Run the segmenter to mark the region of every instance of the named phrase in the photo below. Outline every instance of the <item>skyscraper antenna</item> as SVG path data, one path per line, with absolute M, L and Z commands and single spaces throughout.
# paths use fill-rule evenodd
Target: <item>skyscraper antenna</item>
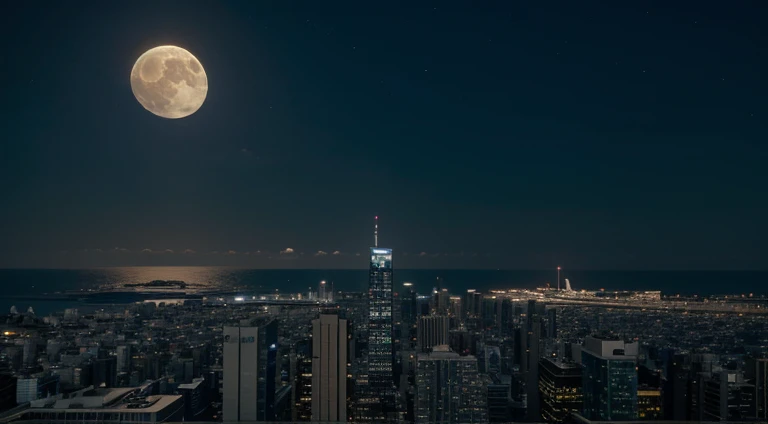
M 378 216 L 375 216 L 375 220 L 374 237 L 374 247 L 378 247 Z

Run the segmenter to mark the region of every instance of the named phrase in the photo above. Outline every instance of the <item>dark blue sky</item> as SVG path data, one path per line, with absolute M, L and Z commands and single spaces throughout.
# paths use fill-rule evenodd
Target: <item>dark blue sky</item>
M 766 268 L 768 153 L 768 6 L 763 2 L 511 2 L 315 2 L 31 2 L 2 5 L 0 27 L 2 33 L 0 179 L 0 267 L 68 267 L 122 265 L 222 264 L 259 267 L 365 267 L 365 250 L 372 242 L 372 216 L 381 216 L 381 244 L 396 249 L 399 267 L 582 268 L 659 269 Z M 209 94 L 201 110 L 186 119 L 166 120 L 148 113 L 133 97 L 128 76 L 135 61 L 145 50 L 165 43 L 185 47 L 199 59 L 208 74 Z

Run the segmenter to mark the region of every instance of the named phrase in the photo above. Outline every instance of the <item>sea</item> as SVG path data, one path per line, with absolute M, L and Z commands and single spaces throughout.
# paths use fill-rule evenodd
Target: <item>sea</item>
M 181 280 L 198 288 L 208 290 L 238 291 L 248 294 L 283 292 L 294 293 L 316 290 L 320 281 L 333 282 L 335 290 L 350 291 L 366 291 L 368 269 L 319 270 L 307 269 L 251 269 L 220 267 L 120 267 L 88 269 L 0 269 L 0 287 L 6 296 L 33 295 L 78 290 L 122 287 L 125 283 L 143 283 L 155 280 Z M 563 270 L 560 275 L 562 287 L 566 277 L 574 290 L 659 290 L 664 294 L 699 295 L 744 294 L 767 295 L 768 271 L 629 271 L 607 270 Z M 461 294 L 472 288 L 482 292 L 494 289 L 534 288 L 557 284 L 557 270 L 478 270 L 396 269 L 394 273 L 396 289 L 406 282 L 411 282 L 419 293 L 428 293 L 435 287 L 447 288 L 451 293 Z M 38 317 L 69 308 L 85 310 L 104 306 L 84 305 L 74 301 L 16 300 L 0 296 L 0 314 L 14 306 L 21 312 L 31 307 Z

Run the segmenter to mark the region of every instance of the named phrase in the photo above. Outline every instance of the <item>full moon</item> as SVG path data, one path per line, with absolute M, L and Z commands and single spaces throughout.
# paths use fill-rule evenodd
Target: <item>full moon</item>
M 182 48 L 174 46 L 160 46 L 149 50 L 140 56 L 133 67 L 130 78 L 133 94 L 141 105 L 147 110 L 158 116 L 171 119 L 183 118 L 196 112 L 202 105 L 206 97 L 208 89 L 207 76 L 200 62 L 188 51 Z

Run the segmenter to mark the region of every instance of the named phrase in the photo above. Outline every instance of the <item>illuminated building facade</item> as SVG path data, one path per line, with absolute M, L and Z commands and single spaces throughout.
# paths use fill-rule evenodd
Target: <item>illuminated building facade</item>
M 643 420 L 660 420 L 663 418 L 662 405 L 662 394 L 661 389 L 650 387 L 640 387 L 638 390 L 638 419 Z
M 622 340 L 587 337 L 581 351 L 583 379 L 583 417 L 592 420 L 609 421 L 632 420 L 637 418 L 638 402 L 637 398 L 638 380 L 636 364 L 638 352 L 638 342 L 626 343 Z
M 539 363 L 539 385 L 541 416 L 544 421 L 554 423 L 562 423 L 567 422 L 571 413 L 580 413 L 583 405 L 582 386 L 582 374 L 581 367 L 575 363 L 565 362 L 551 358 L 542 358 Z
M 291 356 L 292 395 L 293 397 L 292 421 L 312 421 L 312 381 L 313 377 L 312 370 L 312 340 L 303 340 L 294 345 L 294 352 Z
M 477 359 L 473 356 L 463 356 L 449 351 L 447 346 L 435 346 L 433 352 L 418 354 L 416 377 L 416 396 L 414 410 L 416 423 L 456 423 L 467 424 L 488 422 L 487 397 L 486 386 L 479 373 Z
M 393 282 L 392 249 L 377 248 L 370 248 L 369 288 L 368 293 L 368 368 L 369 384 L 372 390 L 379 391 L 389 391 L 393 386 L 393 345 L 392 341 L 393 325 L 392 311 L 393 307 Z

